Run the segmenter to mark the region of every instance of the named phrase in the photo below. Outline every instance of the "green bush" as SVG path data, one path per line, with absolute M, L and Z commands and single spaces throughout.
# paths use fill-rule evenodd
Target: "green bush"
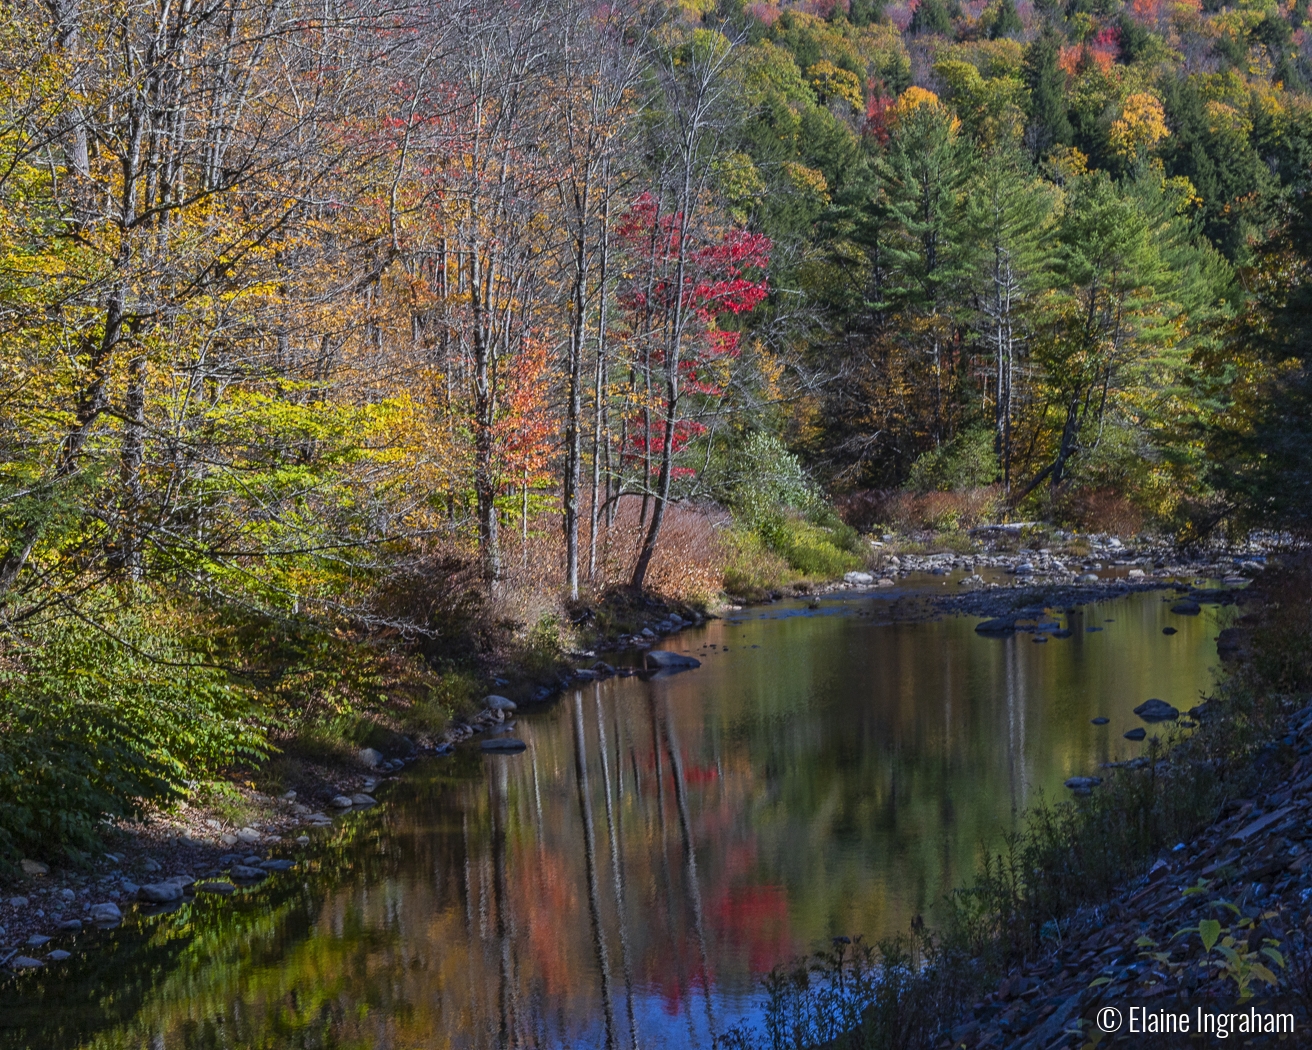
M 917 492 L 957 492 L 992 485 L 1000 476 L 1000 468 L 994 445 L 994 435 L 992 429 L 980 426 L 962 431 L 949 441 L 919 456 L 912 466 L 907 487 Z
M 100 628 L 76 619 L 48 623 L 4 642 L 0 657 L 0 853 L 40 852 L 61 847 L 89 848 L 95 845 L 93 833 L 101 818 L 137 815 L 145 802 L 181 797 L 195 780 L 204 779 L 236 760 L 258 758 L 267 750 L 263 729 L 254 722 L 247 693 L 230 683 L 223 671 L 205 665 L 166 622 L 149 622 L 140 614 L 115 610 L 99 616 Z

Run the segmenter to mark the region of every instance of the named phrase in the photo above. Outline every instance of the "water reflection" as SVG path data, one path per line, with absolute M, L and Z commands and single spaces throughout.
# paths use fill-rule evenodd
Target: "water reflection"
M 1137 722 L 1130 709 L 1151 695 L 1188 708 L 1210 684 L 1216 611 L 1180 618 L 1152 593 L 1070 615 L 1068 639 L 980 638 L 965 618 L 902 624 L 865 599 L 754 612 L 672 641 L 703 659 L 701 670 L 646 682 L 630 679 L 592 685 L 519 722 L 529 751 L 507 757 L 465 752 L 395 784 L 383 808 L 350 819 L 311 870 L 225 902 L 197 901 L 168 916 L 96 936 L 62 968 L 15 980 L 0 991 L 0 1047 L 302 1048 L 644 1048 L 710 1046 L 716 1032 L 753 1010 L 760 973 L 836 933 L 887 934 L 926 914 L 973 869 L 982 842 L 994 840 L 1041 791 L 1060 794 L 1062 779 L 1143 749 L 1120 735 Z

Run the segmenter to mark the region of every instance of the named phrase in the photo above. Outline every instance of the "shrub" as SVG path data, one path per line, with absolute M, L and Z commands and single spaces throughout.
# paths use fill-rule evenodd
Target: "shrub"
M 146 801 L 181 797 L 192 781 L 207 777 L 240 758 L 258 759 L 267 751 L 264 730 L 253 721 L 249 696 L 182 642 L 174 625 L 157 612 L 153 621 L 136 612 L 105 608 L 94 627 L 80 619 L 50 622 L 5 642 L 0 677 L 0 850 L 38 852 L 58 847 L 92 848 L 94 829 L 102 818 L 137 815 Z
M 916 492 L 956 492 L 992 485 L 1000 477 L 1000 467 L 994 447 L 994 435 L 991 429 L 984 427 L 974 427 L 961 432 L 947 442 L 919 456 L 912 466 L 908 480 L 908 488 Z

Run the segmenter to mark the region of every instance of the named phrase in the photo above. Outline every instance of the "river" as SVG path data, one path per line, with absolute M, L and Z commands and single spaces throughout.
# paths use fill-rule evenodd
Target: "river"
M 300 869 L 228 899 L 202 897 L 159 917 L 130 916 L 120 928 L 79 939 L 72 960 L 0 985 L 0 1048 L 331 1049 L 711 1047 L 713 1034 L 759 1011 L 760 977 L 773 966 L 843 933 L 875 939 L 905 929 L 917 914 L 932 925 L 946 893 L 970 878 L 983 844 L 994 843 L 1040 795 L 1060 799 L 1064 779 L 1143 751 L 1122 732 L 1140 724 L 1131 709 L 1151 696 L 1190 708 L 1211 686 L 1219 609 L 1174 616 L 1160 591 L 1103 602 L 1059 618 L 1072 635 L 1036 644 L 1029 634 L 983 638 L 967 617 L 890 623 L 888 592 L 746 609 L 660 643 L 702 659 L 701 668 L 651 680 L 622 678 L 591 684 L 517 720 L 524 754 L 484 755 L 475 748 L 418 764 L 381 791 L 382 806 L 345 818 L 316 845 Z M 942 592 L 939 578 L 907 582 Z

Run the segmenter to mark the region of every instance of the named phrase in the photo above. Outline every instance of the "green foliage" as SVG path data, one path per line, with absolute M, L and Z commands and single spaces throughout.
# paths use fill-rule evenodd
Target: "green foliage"
M 1031 150 L 1036 157 L 1045 157 L 1054 146 L 1071 142 L 1073 133 L 1067 112 L 1065 88 L 1065 75 L 1058 65 L 1060 47 L 1059 38 L 1046 25 L 1044 30 L 1026 49 L 1024 64 L 1024 78 L 1029 91 L 1030 100 L 1028 137 Z
M 913 464 L 908 480 L 908 487 L 917 492 L 943 491 L 953 492 L 990 485 L 998 480 L 1000 470 L 993 431 L 988 427 L 977 426 L 962 431 L 941 446 L 923 454 Z
M 144 803 L 182 797 L 193 780 L 209 778 L 235 761 L 257 759 L 266 751 L 264 728 L 255 722 L 249 696 L 221 671 L 206 665 L 175 624 L 123 608 L 100 608 L 94 626 L 82 619 L 59 619 L 6 640 L 0 677 L 0 848 L 9 853 L 19 848 L 38 853 L 65 847 L 93 848 L 95 828 L 103 817 L 136 815 Z

